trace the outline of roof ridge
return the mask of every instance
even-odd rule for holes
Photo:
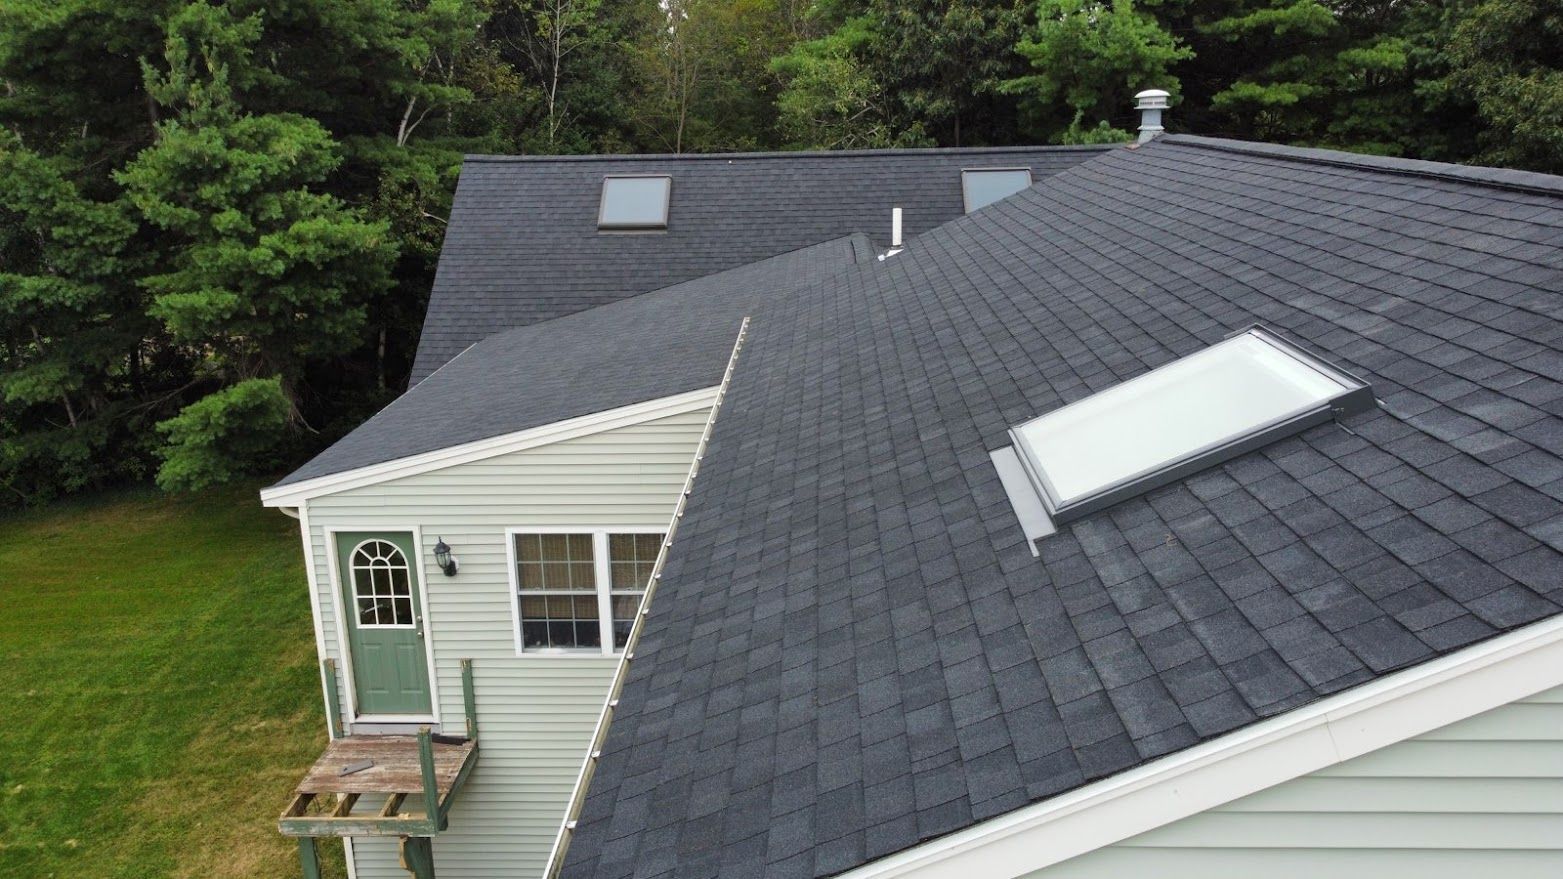
[[[1087,145],[1034,145],[967,147],[897,148],[846,150],[760,151],[713,153],[649,153],[645,154],[623,153],[568,155],[528,155],[466,154],[463,162],[505,163],[582,162],[748,160],[797,158],[842,158],[911,155],[1010,154],[1042,151],[1049,152],[1104,152],[1120,148],[1121,144]]]
[[[1563,177],[1538,172],[1354,153],[1336,150],[1225,139],[1186,134],[1157,137],[1159,142],[1315,164],[1356,168],[1415,177],[1439,179],[1553,196],[1563,196]]]

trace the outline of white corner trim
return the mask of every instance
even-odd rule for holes
[[[486,458],[586,436],[600,432],[708,408],[716,398],[718,387],[714,386],[569,419],[525,430],[466,443],[368,466],[262,490],[260,494],[263,505],[270,507],[297,506],[309,499]]]
[[[839,874],[841,879],[955,879],[1016,877],[1044,868],[1228,802],[1563,684],[1563,617],[1554,617],[1363,685],[1108,778]]]
[[[330,721],[335,706],[331,706],[330,695],[331,691],[326,678],[326,660],[332,658],[326,648],[323,619],[312,541],[312,534],[306,506],[300,505],[294,518],[298,519],[302,540],[303,558],[312,616],[312,624],[317,654],[316,662],[319,674],[328,738],[334,738]]]

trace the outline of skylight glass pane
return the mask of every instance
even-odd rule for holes
[[[599,228],[663,228],[667,226],[671,178],[660,176],[656,177],[608,177],[604,179],[599,216]]]
[[[1329,411],[1339,398],[1365,388],[1363,384],[1260,330],[1252,330],[1021,425],[1012,431],[1054,511],[1222,448],[1313,412]]]
[[[971,212],[1029,187],[1032,182],[1030,169],[1013,169],[967,170],[962,173],[963,193],[966,213]]]

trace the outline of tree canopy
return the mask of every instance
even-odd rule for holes
[[[292,465],[358,422],[405,386],[462,154],[707,151],[1070,143],[1129,139],[1135,120],[1129,96],[1151,86],[1174,92],[1173,130],[1563,173],[1563,0],[620,0],[145,0],[14,0],[0,6],[0,330],[0,506],[36,503],[64,492],[152,477],[173,490]]]

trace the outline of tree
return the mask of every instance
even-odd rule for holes
[[[774,59],[770,69],[783,83],[776,100],[777,124],[785,145],[807,149],[853,149],[927,145],[919,123],[900,131],[890,122],[891,112],[881,87],[860,58],[875,34],[869,17],[857,15],[824,37],[795,44],[789,52]]]
[[[1036,23],[1030,35],[1019,43],[1018,52],[1028,60],[1032,73],[1005,81],[1003,90],[1020,96],[1030,129],[1048,141],[1070,143],[1130,140],[1129,132],[1112,127],[1110,120],[1121,117],[1131,94],[1147,88],[1162,88],[1176,93],[1180,83],[1168,70],[1193,54],[1148,14],[1135,6],[1132,0],[1039,0]]]
[[[198,375],[212,391],[162,427],[170,442],[160,449],[159,483],[170,488],[197,488],[264,461],[258,450],[276,445],[285,430],[305,427],[296,385],[308,360],[347,351],[360,342],[367,302],[389,285],[395,250],[384,223],[367,222],[335,198],[316,189],[341,161],[328,132],[316,121],[292,114],[248,115],[236,104],[238,91],[265,81],[271,73],[249,63],[263,28],[259,12],[240,19],[230,9],[193,4],[171,19],[163,69],[146,68],[149,89],[162,105],[179,109],[176,117],[158,124],[158,140],[117,176],[145,220],[166,232],[178,248],[142,284],[151,294],[149,313],[161,321],[171,338],[199,356]],[[242,448],[248,460],[217,467],[210,448]]]
[[[872,74],[895,107],[894,127],[905,131],[919,126],[940,145],[955,146],[1010,143],[1016,139],[1014,101],[997,86],[1023,72],[1022,60],[1016,53],[1027,9],[1020,0],[871,0],[870,11],[876,21],[875,38],[866,51]]]
[[[548,152],[559,151],[561,129],[570,121],[565,85],[573,56],[606,43],[612,38],[602,19],[602,0],[512,0],[510,5],[522,24],[507,39],[525,58],[532,77],[542,95],[544,112],[543,132]]]
[[[1154,9],[1165,27],[1185,39],[1194,54],[1173,67],[1182,84],[1183,99],[1176,118],[1187,129],[1213,134],[1395,154],[1420,152],[1436,127],[1428,121],[1438,114],[1415,81],[1437,75],[1438,51],[1427,52],[1438,9],[1450,2],[1408,4],[1395,0],[1164,0]]]
[[[137,392],[150,395],[158,383],[149,376],[141,341],[149,330],[134,280],[138,261],[130,252],[137,226],[121,204],[87,198],[65,174],[74,162],[46,159],[25,148],[15,134],[0,131],[0,247],[0,481],[10,502],[35,502],[68,491],[139,474],[140,456],[111,452],[133,441],[148,408],[136,399]]]
[[[776,0],[666,0],[635,46],[636,74],[632,113],[642,144],[653,150],[673,152],[758,149],[776,144],[774,108],[769,97],[771,59],[786,50],[791,37],[787,8]]]
[[[1486,128],[1480,136],[1481,161],[1551,173],[1563,173],[1563,3],[1558,0],[1491,0],[1474,8],[1457,28],[1447,50],[1454,67],[1447,84],[1474,103]]]

